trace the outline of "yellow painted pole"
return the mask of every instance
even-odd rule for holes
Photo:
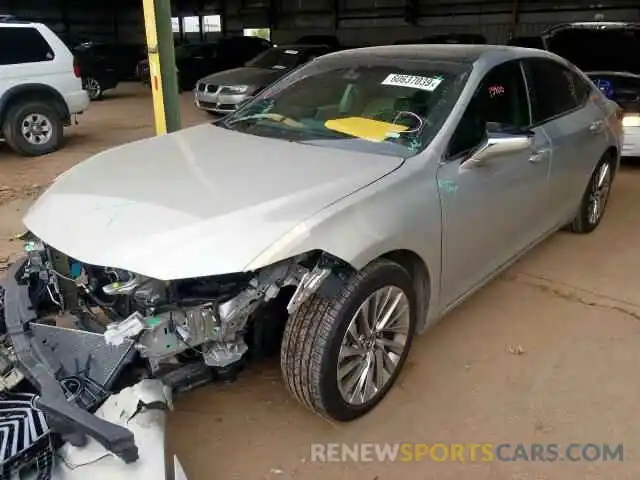
[[[157,31],[155,0],[143,0],[143,7],[149,62],[149,69],[153,100],[156,135],[162,135],[167,133],[167,125],[166,120],[164,94],[162,82],[162,71],[160,61],[158,36]]]

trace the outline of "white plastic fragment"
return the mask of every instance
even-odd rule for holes
[[[143,323],[144,317],[139,312],[135,312],[122,321],[109,324],[103,335],[107,344],[117,346],[122,344],[125,339],[134,337],[144,330],[145,326],[144,321]]]
[[[134,434],[139,451],[139,460],[128,465],[106,450],[96,441],[91,438],[84,447],[75,447],[66,443],[58,452],[53,478],[57,480],[114,480],[122,478],[156,479],[161,480],[166,478],[165,465],[165,439],[166,411],[158,408],[145,408],[144,405],[163,405],[171,409],[172,401],[170,390],[157,380],[146,379],[110,397],[97,411],[96,415],[113,423],[125,426]],[[174,458],[174,470],[181,473],[175,476],[175,480],[187,480],[181,465]]]
[[[175,454],[173,458],[174,470],[174,480],[187,480],[186,474],[179,460]]]

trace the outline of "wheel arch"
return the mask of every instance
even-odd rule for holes
[[[412,249],[400,248],[370,256],[367,260],[363,261],[362,257],[349,261],[338,253],[322,249],[314,249],[303,254],[306,263],[316,265],[323,263],[335,272],[340,272],[349,276],[364,269],[377,260],[384,259],[395,263],[407,271],[413,283],[417,300],[418,317],[416,321],[416,330],[419,334],[426,328],[432,299],[434,294],[432,280],[437,272],[432,272],[423,258]],[[329,261],[322,262],[322,258]]]
[[[604,156],[608,156],[614,160],[614,165],[613,176],[615,176],[619,168],[620,164],[620,153],[617,147],[612,145],[608,147],[606,151],[604,152]]]
[[[68,106],[62,95],[56,90],[50,86],[43,84],[31,83],[29,84],[24,84],[13,87],[6,92],[0,99],[0,125],[4,124],[8,111],[16,102],[24,99],[45,100],[52,100],[64,123],[67,124],[70,122],[70,114]]]
[[[410,275],[414,285],[418,306],[418,317],[416,325],[416,329],[419,333],[425,328],[427,321],[431,297],[431,274],[425,261],[416,253],[410,250],[402,249],[387,252],[379,257],[389,260],[403,267]]]

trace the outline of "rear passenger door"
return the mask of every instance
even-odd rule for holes
[[[592,88],[583,78],[570,68],[554,60],[538,58],[528,59],[524,62],[532,105],[533,126],[541,127],[549,138],[552,146],[552,155],[549,188],[550,209],[548,215],[558,226],[574,217],[581,199],[594,168],[607,147],[607,143],[603,111],[591,100]]]

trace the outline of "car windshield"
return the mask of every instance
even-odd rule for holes
[[[294,68],[302,63],[302,59],[304,56],[303,52],[294,48],[273,48],[262,53],[247,63],[246,65],[250,67],[285,70]]]
[[[548,41],[548,49],[570,61],[584,71],[605,70],[636,73],[640,73],[640,30],[635,28],[613,28],[609,29],[581,28],[571,28],[565,30],[561,30],[554,34]]]
[[[351,58],[344,59],[330,57],[306,65],[284,77],[247,104],[216,124],[222,127],[250,134],[315,145],[396,156],[409,157],[424,149],[438,132],[456,102],[468,76],[470,65],[452,62],[409,61],[363,57],[361,63]]]

